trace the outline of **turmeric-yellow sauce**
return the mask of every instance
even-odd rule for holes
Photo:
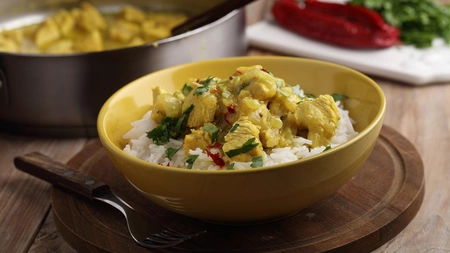
[[[100,13],[94,6],[87,2],[82,2],[78,7],[68,10],[62,10],[43,21],[42,23],[10,30],[5,30],[0,33],[0,51],[20,53],[43,53],[52,54],[87,52],[91,52],[136,46],[166,38],[171,36],[171,29],[186,20],[187,16],[182,13],[163,13],[147,12],[132,6],[125,6],[118,13],[112,14],[108,14]]]

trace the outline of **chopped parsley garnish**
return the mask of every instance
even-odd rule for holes
[[[333,98],[335,102],[339,100],[345,99],[348,98],[346,95],[334,93],[330,95],[333,97]]]
[[[208,132],[210,133],[211,137],[212,143],[216,142],[218,136],[219,130],[219,128],[218,128],[213,125],[205,125],[203,128]]]
[[[175,127],[175,133],[177,133],[178,134],[174,136],[175,138],[173,139],[177,139],[183,133],[186,131],[188,118],[191,111],[193,110],[194,106],[193,104],[192,104],[182,112],[182,116],[179,118]]]
[[[192,169],[192,167],[195,161],[198,157],[200,155],[190,155],[186,161],[187,164],[188,162],[188,164],[187,168],[190,169]]]
[[[197,82],[200,84],[202,84],[202,86],[200,86],[195,90],[194,95],[198,96],[199,95],[203,94],[205,92],[209,91],[211,83],[214,78],[215,77],[210,76],[204,80]]]
[[[186,96],[191,92],[193,88],[190,86],[189,86],[185,83],[181,90],[183,95]]]
[[[311,94],[305,94],[306,97],[315,99],[316,98],[315,95]]]
[[[168,142],[170,138],[173,134],[171,132],[171,128],[172,130],[175,126],[178,120],[174,118],[167,117],[162,120],[161,119],[160,125],[156,127],[152,130],[147,133],[147,138],[152,139],[155,144],[158,145],[163,145]]]
[[[155,145],[163,145],[168,142],[170,138],[174,139],[178,139],[186,130],[187,126],[187,122],[189,114],[195,106],[192,105],[183,111],[182,115],[180,119],[168,117],[164,118],[157,127],[147,133],[147,138],[152,139]]]
[[[239,125],[238,123],[234,124],[233,126],[229,131],[229,132],[233,132],[237,130],[236,129],[240,126]]]
[[[231,164],[228,164],[226,169],[229,170],[234,170],[234,165],[236,164],[233,163],[229,163]]]
[[[326,147],[323,152],[331,149],[331,145],[330,145],[326,146]]]
[[[236,149],[232,149],[224,153],[230,158],[238,155],[246,153],[252,150],[257,146],[260,144],[258,143],[252,143],[257,139],[255,137],[246,141],[242,146],[242,147]]]
[[[263,165],[263,160],[262,156],[257,156],[253,158],[252,161],[251,167],[254,168],[262,167]]]
[[[168,148],[165,152],[166,155],[169,160],[172,160],[173,156],[182,148]]]

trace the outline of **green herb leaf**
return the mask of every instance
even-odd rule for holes
[[[324,152],[331,149],[331,145],[330,145],[326,146],[326,147],[323,152]]]
[[[229,170],[234,170],[234,168],[235,164],[233,163],[229,163],[231,164],[228,164],[226,169]]]
[[[209,86],[213,80],[215,78],[212,76],[208,76],[206,79],[199,81],[199,84],[207,85]]]
[[[450,43],[450,8],[441,4],[434,0],[404,0],[400,1],[384,0],[351,0],[349,3],[363,6],[379,13],[384,18],[386,22],[396,27],[401,31],[400,40],[405,44],[414,45],[419,48],[431,47],[433,39],[441,36],[447,44]]]
[[[186,161],[187,164],[188,162],[188,164],[187,168],[190,169],[192,169],[192,167],[195,161],[198,157],[200,155],[190,155]]]
[[[205,92],[209,91],[211,82],[215,78],[211,76],[205,79],[206,80],[199,81],[199,84],[201,84],[204,86],[200,86],[195,90],[194,95],[198,96],[199,95],[203,94]]]
[[[166,155],[169,160],[172,160],[173,156],[182,148],[175,149],[177,148],[168,148],[165,152]]]
[[[305,94],[306,97],[315,99],[316,98],[315,95],[311,94]]]
[[[248,140],[239,148],[230,150],[224,153],[230,158],[236,156],[240,154],[246,153],[252,150],[260,144],[258,143],[252,143],[257,139],[255,137]]]
[[[333,98],[335,102],[339,100],[345,99],[348,98],[346,95],[334,93],[330,95],[333,97]]]
[[[176,140],[182,133],[183,133],[186,131],[187,127],[187,123],[190,112],[193,110],[194,106],[192,103],[191,105],[182,112],[182,116],[180,118],[177,122],[174,130],[175,130],[176,135],[174,136]]]
[[[191,92],[193,88],[190,86],[189,86],[185,83],[181,90],[183,95],[186,96]]]
[[[253,158],[252,161],[251,167],[254,168],[262,167],[263,165],[263,160],[262,156],[257,156]]]
[[[239,125],[238,123],[234,124],[233,126],[229,131],[229,132],[233,132],[237,130],[236,129],[240,126]]]
[[[208,132],[210,133],[211,137],[212,143],[216,142],[218,136],[219,130],[219,128],[218,128],[213,125],[205,125],[203,128]]]
[[[159,125],[152,130],[147,133],[147,138],[152,139],[155,145],[162,145],[166,144],[173,135],[172,134],[172,130],[176,124],[178,120],[179,119],[166,117],[162,121],[161,119],[160,125]]]
[[[184,111],[180,119],[167,117],[164,118],[157,127],[147,133],[147,138],[152,139],[155,145],[163,145],[168,142],[170,138],[174,139],[178,139],[182,134],[184,134],[187,128],[187,122],[189,114],[192,110],[194,106],[192,105]]]

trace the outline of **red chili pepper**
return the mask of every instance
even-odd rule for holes
[[[225,123],[226,122],[229,124],[231,124],[230,120],[228,118],[229,113],[225,113],[224,116]]]
[[[222,146],[221,145],[219,142],[216,142],[211,145],[207,146],[208,149],[214,148],[218,148]]]
[[[294,0],[277,0],[272,7],[272,13],[277,22],[282,26],[299,34],[308,37],[328,43],[346,47],[357,48],[384,48],[399,44],[400,31],[396,27],[388,25],[378,13],[361,6],[354,5],[347,3],[343,4],[326,2],[322,2],[314,0],[305,0],[302,5]]]
[[[260,70],[268,74],[272,74],[270,72],[263,68]]]
[[[236,109],[237,105],[235,104],[230,104],[227,108],[228,112],[233,113],[237,112],[236,111]]]
[[[211,157],[211,158],[215,164],[221,167],[223,167],[225,164],[224,160],[221,158],[219,153],[214,153],[214,154],[209,151],[210,150],[205,150],[208,156]]]

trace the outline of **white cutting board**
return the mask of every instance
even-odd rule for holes
[[[363,50],[349,49],[330,45],[306,38],[284,29],[278,26],[275,21],[270,18],[250,26],[246,29],[250,45],[289,55],[318,59],[343,65],[354,69],[364,73],[388,78],[409,84],[416,85],[423,85],[431,83],[447,82],[450,81],[450,46],[446,45],[441,39],[436,39],[433,43],[433,47],[425,49],[417,49],[411,46],[395,46],[387,49]]]

